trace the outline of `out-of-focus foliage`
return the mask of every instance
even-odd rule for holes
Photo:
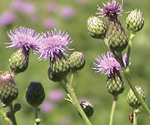
[[[77,73],[76,78],[76,83],[75,90],[79,99],[88,99],[93,103],[94,107],[94,114],[91,118],[91,122],[95,125],[101,124],[104,125],[108,124],[111,107],[112,100],[112,96],[106,91],[106,76],[102,74],[95,74],[92,68],[95,58],[108,50],[104,43],[100,40],[94,39],[90,36],[87,30],[86,23],[88,17],[92,15],[96,15],[97,9],[97,4],[102,7],[102,2],[108,2],[103,0],[55,0],[27,0],[0,0],[0,70],[5,71],[10,71],[8,64],[8,60],[10,56],[16,49],[6,49],[5,43],[10,41],[6,33],[15,27],[23,26],[34,29],[40,33],[53,30],[55,28],[60,29],[69,33],[73,41],[70,48],[73,48],[84,53],[86,58],[86,64],[83,70]],[[31,81],[39,81],[42,83],[46,93],[46,98],[43,105],[41,107],[41,112],[40,116],[42,119],[41,125],[81,125],[85,123],[80,117],[74,106],[61,98],[58,100],[53,99],[53,96],[65,97],[65,93],[59,84],[50,81],[47,76],[47,70],[49,66],[49,61],[37,61],[38,56],[30,52],[29,68],[23,73],[21,73],[15,77],[15,81],[18,86],[20,92],[18,99],[14,102],[20,102],[23,108],[15,115],[18,121],[18,125],[33,124],[33,116],[32,107],[29,106],[25,100],[25,92],[28,85]],[[126,31],[128,32],[125,27],[125,19],[127,16],[127,12],[131,10],[136,8],[140,8],[144,14],[145,20],[145,24],[142,30],[135,37],[131,55],[131,74],[134,83],[140,86],[145,90],[146,96],[146,102],[150,104],[150,60],[150,41],[149,43],[150,35],[150,23],[149,7],[150,5],[148,0],[137,1],[135,0],[123,0],[123,7],[124,11],[120,19]],[[131,109],[127,103],[126,98],[127,93],[129,89],[128,84],[126,84],[125,91],[121,94],[119,98],[115,116],[115,125],[120,125],[120,121],[124,125],[130,124],[128,119]],[[142,108],[140,115],[139,113],[139,118],[138,122],[142,125],[148,125],[149,121],[147,115]],[[55,89],[61,91],[60,95],[55,94],[51,95],[51,92],[55,90]],[[6,122],[3,121],[2,117],[0,117],[0,125],[6,125]],[[42,109],[44,104],[47,109]]]

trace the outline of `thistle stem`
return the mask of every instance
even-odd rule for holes
[[[113,104],[112,102],[112,107],[110,117],[109,125],[113,125],[113,122],[115,111],[117,104],[118,97],[115,97],[114,95]]]
[[[34,125],[40,125],[41,120],[38,118],[38,108],[37,107],[33,107],[34,111],[34,117],[35,119],[34,123],[35,121]]]
[[[132,33],[130,33],[129,41],[128,45],[127,58],[127,65],[128,67],[130,60],[129,62],[131,52],[131,48],[134,36],[136,35]]]
[[[15,119],[15,114],[12,104],[12,102],[9,106],[10,110],[11,120],[13,125],[17,125],[16,118]]]
[[[71,87],[69,83],[66,83],[66,87],[72,99],[72,103],[75,105],[78,110],[80,114],[84,120],[86,124],[87,125],[92,125],[90,121],[87,117],[80,105],[77,98],[75,93],[73,87]]]
[[[126,79],[130,87],[139,101],[144,109],[150,118],[150,112],[149,108],[142,98],[141,97],[139,93],[137,91],[135,87],[132,83],[132,81],[129,73],[130,71],[128,67],[124,68],[123,67],[123,72]]]
[[[139,109],[134,109],[133,114],[133,125],[137,125],[137,114],[139,113]]]
[[[12,124],[11,120],[7,117],[5,112],[4,112],[2,108],[0,108],[0,114],[4,120],[6,120],[9,125],[13,125]]]

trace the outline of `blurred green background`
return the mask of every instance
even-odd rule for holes
[[[89,100],[93,103],[95,112],[91,118],[91,122],[95,125],[105,125],[109,123],[109,117],[111,108],[112,100],[112,96],[107,92],[105,84],[106,82],[106,76],[103,74],[95,74],[93,70],[92,71],[93,62],[95,62],[95,58],[108,50],[104,43],[100,40],[94,39],[90,36],[87,30],[86,23],[87,19],[92,15],[96,15],[97,11],[97,5],[102,6],[102,2],[108,2],[103,0],[54,0],[37,0],[19,1],[20,3],[17,3],[18,1],[12,0],[0,0],[0,22],[0,70],[5,71],[10,71],[8,64],[8,60],[10,56],[16,49],[6,49],[6,45],[3,43],[10,42],[7,33],[9,31],[15,27],[23,26],[34,29],[40,33],[53,30],[55,28],[60,29],[69,33],[73,42],[70,46],[70,48],[74,48],[75,50],[82,51],[85,55],[86,60],[86,64],[84,68],[76,74],[75,79],[76,82],[75,91],[79,99],[85,99]],[[63,100],[56,101],[49,99],[49,93],[54,90],[59,90],[64,92],[60,85],[52,82],[48,79],[47,74],[47,70],[49,66],[49,61],[37,61],[38,56],[30,52],[29,68],[23,73],[21,73],[15,77],[15,81],[18,87],[20,92],[18,98],[13,102],[18,102],[22,105],[22,109],[15,115],[18,121],[18,125],[29,125],[33,124],[33,116],[32,108],[25,100],[25,92],[28,85],[31,81],[40,81],[43,85],[46,92],[46,97],[44,102],[48,102],[52,105],[51,109],[46,112],[41,110],[40,115],[42,119],[41,125],[84,125],[84,121],[80,117],[74,106],[70,103],[62,99]],[[146,102],[149,107],[150,101],[150,58],[150,41],[149,43],[150,35],[150,9],[150,5],[149,0],[135,1],[137,0],[123,0],[123,9],[124,11],[120,19],[124,28],[125,28],[125,19],[127,16],[127,12],[131,10],[136,8],[140,8],[144,14],[145,20],[145,24],[142,30],[136,35],[132,49],[131,59],[132,61],[131,70],[131,74],[134,83],[140,86],[145,90],[146,96]],[[114,125],[120,125],[120,123],[123,125],[131,124],[128,119],[130,112],[132,111],[126,101],[126,96],[129,89],[128,85],[125,80],[126,86],[125,91],[121,94],[119,98],[114,121]],[[138,119],[139,125],[148,125],[150,122],[145,112],[141,107],[141,112]],[[0,116],[0,125],[7,125],[7,123]],[[9,12],[11,16],[5,16],[3,15]],[[21,4],[23,1],[24,5]]]

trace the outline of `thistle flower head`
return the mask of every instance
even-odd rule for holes
[[[52,62],[54,60],[56,55],[62,56],[62,54],[67,55],[65,52],[67,48],[68,50],[68,46],[71,42],[71,39],[69,35],[69,34],[66,33],[59,30],[60,31],[55,30],[50,32],[44,33],[43,32],[43,37],[44,37],[39,44],[39,53],[41,54],[39,58],[40,60],[44,59],[45,60],[49,58],[49,56]]]
[[[121,66],[119,62],[115,59],[115,56],[110,52],[105,53],[107,54],[102,54],[102,57],[99,57],[99,55],[96,59],[97,63],[93,63],[94,67],[92,68],[97,72],[99,72],[107,74],[108,77],[109,75],[109,77],[117,71],[121,70]],[[127,63],[127,56],[126,54],[122,57],[125,68],[127,66],[126,61]],[[130,66],[130,63],[129,64]]]
[[[38,49],[37,43],[40,41],[41,41],[42,37],[41,35],[35,32],[35,30],[23,27],[18,27],[20,28],[15,28],[9,32],[8,31],[8,36],[12,42],[10,43],[6,43],[11,45],[7,46],[7,48],[26,48],[24,49],[29,50],[31,49],[35,51],[35,53]]]
[[[99,72],[104,73],[104,72],[109,76],[115,71],[113,70],[118,70],[118,72],[121,68],[121,66],[119,62],[115,59],[113,54],[110,52],[105,53],[107,54],[102,54],[102,57],[99,57],[99,55],[96,59],[97,63],[94,63],[94,68],[93,69],[97,72]]]
[[[120,3],[114,0],[110,2],[107,2],[105,5],[103,2],[103,6],[105,7],[101,8],[98,6],[98,11],[101,11],[97,14],[99,14],[103,17],[116,18],[121,15],[122,10],[123,12],[122,5]]]

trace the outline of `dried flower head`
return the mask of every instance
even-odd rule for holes
[[[52,62],[54,60],[56,55],[62,56],[62,54],[67,55],[65,52],[67,48],[68,50],[68,46],[71,42],[71,40],[69,34],[66,33],[61,31],[62,30],[57,31],[55,28],[55,30],[50,32],[44,33],[43,32],[43,37],[44,37],[39,44],[39,53],[41,54],[39,58],[40,60],[44,59],[45,60],[49,58],[49,56]]]
[[[103,17],[116,18],[121,15],[122,10],[123,12],[122,5],[120,3],[114,0],[110,2],[107,2],[105,5],[103,2],[103,6],[105,7],[101,8],[98,6],[98,11],[101,11],[97,14],[99,14]]]
[[[9,43],[6,43],[11,45],[7,46],[7,48],[26,48],[24,49],[29,50],[31,49],[35,51],[35,53],[38,49],[37,43],[40,41],[41,41],[42,37],[40,34],[36,33],[36,31],[35,30],[23,27],[18,27],[20,28],[15,28],[9,32],[8,31],[8,35],[11,41],[13,42]]]

